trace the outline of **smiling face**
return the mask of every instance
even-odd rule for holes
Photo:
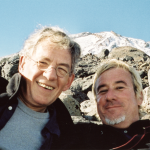
[[[99,115],[101,119],[104,124],[108,124],[108,122],[119,122],[117,123],[111,124],[112,126],[120,128],[125,128],[127,127],[134,122],[138,120],[139,120],[138,106],[142,104],[142,99],[138,99],[136,98],[133,86],[133,82],[130,73],[124,69],[120,68],[112,68],[102,73],[98,79],[97,79],[95,87],[96,91],[97,107]]]
[[[19,71],[24,77],[26,81],[26,89],[22,88],[23,97],[21,97],[21,99],[27,106],[36,111],[40,111],[43,112],[46,108],[46,107],[54,102],[58,97],[61,93],[63,91],[67,90],[70,86],[74,78],[74,74],[73,73],[70,77],[68,73],[66,76],[62,77],[58,77],[55,69],[57,66],[61,66],[66,69],[70,71],[71,69],[71,55],[68,49],[61,49],[57,47],[53,44],[47,43],[47,41],[43,41],[37,45],[36,50],[33,54],[30,60],[29,58],[23,56],[20,58]],[[50,65],[49,69],[46,71],[42,71],[38,69],[37,64],[32,60],[45,62]]]

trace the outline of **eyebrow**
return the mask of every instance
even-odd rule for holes
[[[50,59],[45,57],[42,57],[37,60],[41,60],[52,61]]]
[[[101,90],[99,89],[106,86],[106,84],[103,84],[98,86],[96,91],[97,91]]]
[[[127,83],[125,81],[121,80],[117,81],[116,80],[115,84],[123,83],[123,84],[127,85]],[[101,90],[99,89],[106,86],[106,84],[101,84],[103,85],[99,85],[96,90],[97,91]]]
[[[114,82],[116,83],[119,84],[117,83],[122,83],[126,85],[128,84],[124,81],[122,80]]]

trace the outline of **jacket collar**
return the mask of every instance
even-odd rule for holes
[[[10,99],[15,95],[18,93],[21,81],[22,76],[21,75],[20,73],[15,73],[17,74],[14,74],[7,86],[6,89],[6,91],[10,97],[9,99]]]

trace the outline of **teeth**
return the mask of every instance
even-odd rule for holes
[[[46,89],[48,89],[53,90],[54,88],[46,85],[38,82],[38,86],[39,85],[45,88]]]

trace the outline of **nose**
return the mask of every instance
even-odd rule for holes
[[[57,78],[57,76],[55,67],[52,67],[52,66],[47,69],[47,70],[43,72],[43,77],[44,75],[47,79],[48,80],[56,80]]]
[[[111,101],[116,99],[115,92],[114,90],[110,89],[109,89],[106,94],[106,99],[107,101]]]

